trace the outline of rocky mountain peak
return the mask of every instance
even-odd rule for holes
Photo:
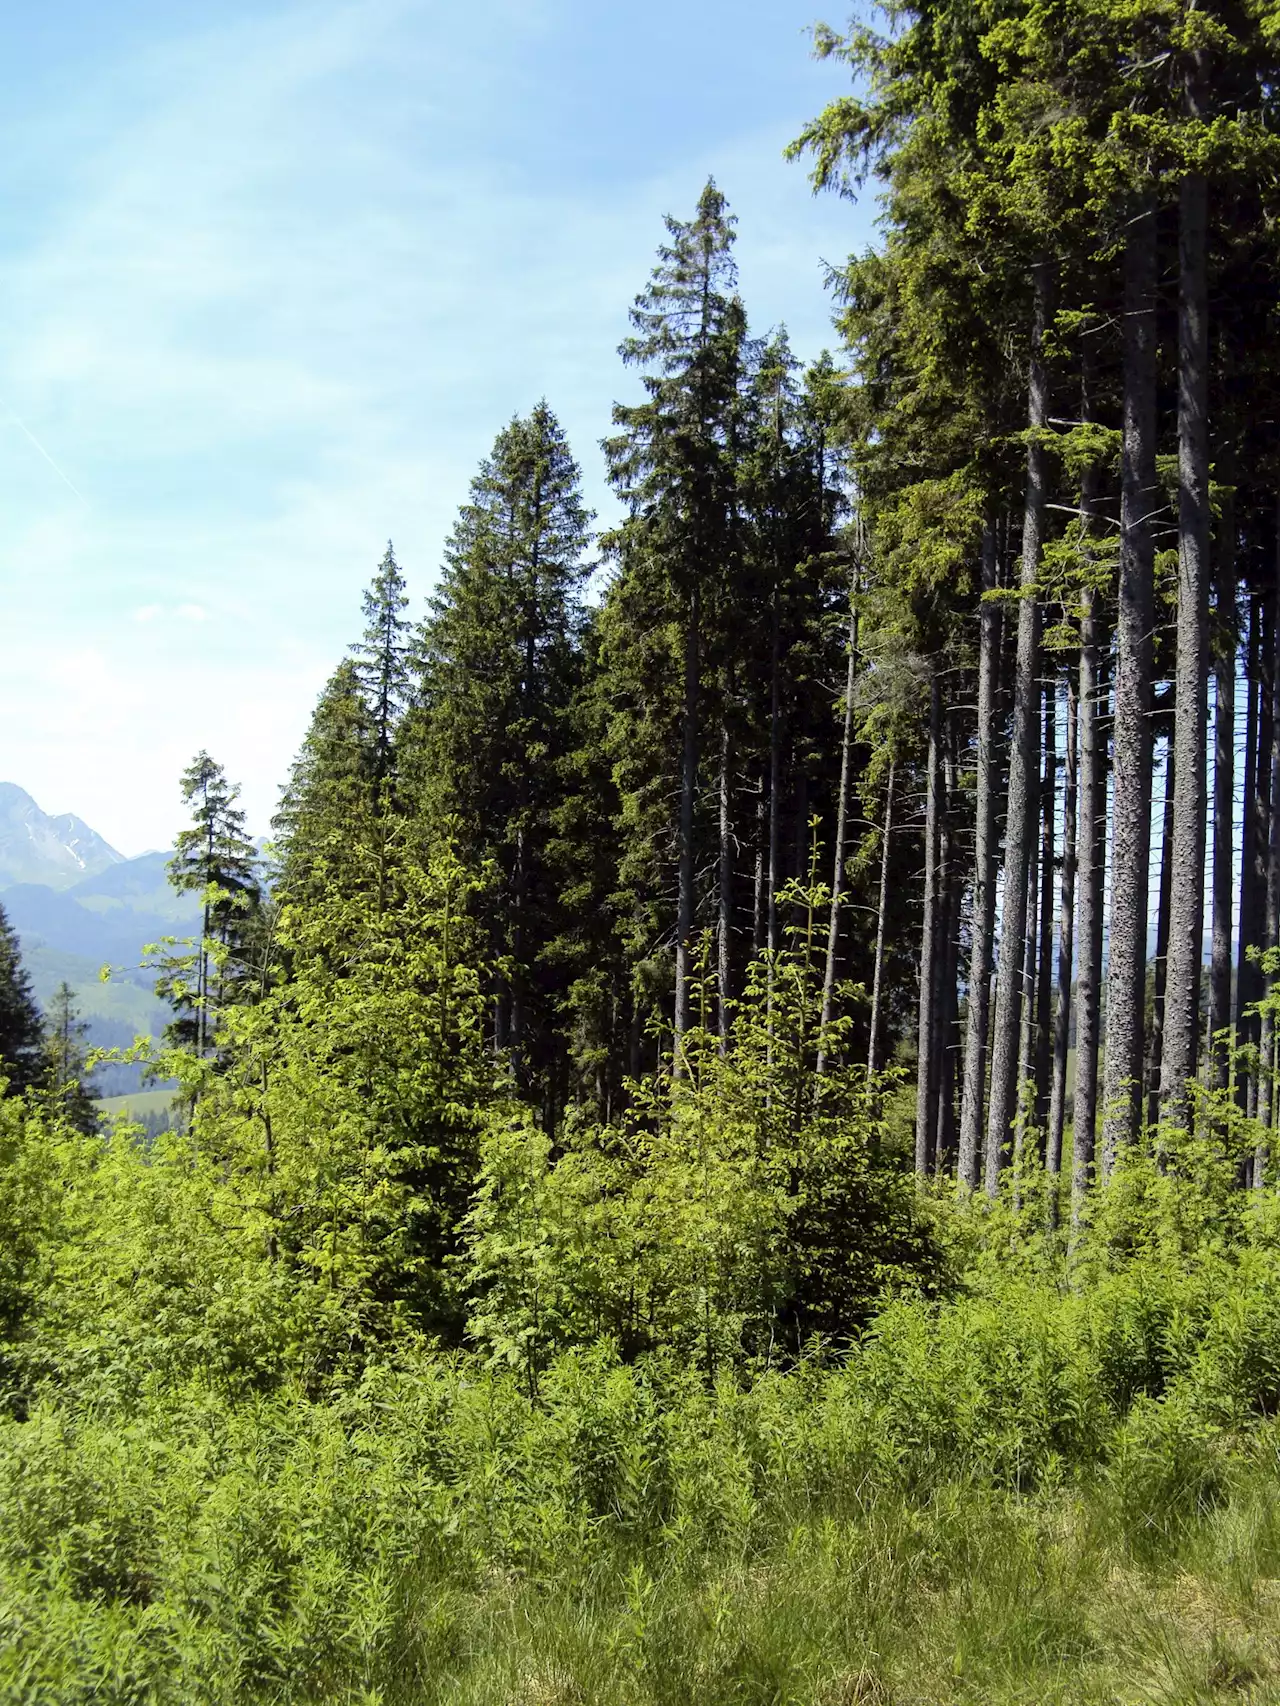
[[[40,883],[56,889],[67,888],[122,861],[124,857],[82,820],[71,813],[52,815],[43,811],[29,793],[14,783],[0,782],[0,889],[19,883]]]

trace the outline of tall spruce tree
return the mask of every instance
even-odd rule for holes
[[[590,515],[582,500],[580,474],[558,421],[544,401],[501,431],[475,479],[446,548],[444,572],[417,641],[420,674],[417,707],[405,736],[415,753],[424,807],[439,823],[456,819],[459,849],[476,867],[492,859],[498,879],[486,905],[492,956],[500,970],[495,999],[493,1042],[528,1088],[537,1080],[551,1108],[564,1096],[564,1063],[558,1028],[569,985],[560,941],[572,927],[563,907],[556,825],[569,785],[566,768],[573,745],[571,717],[579,687]]]
[[[156,993],[171,1002],[179,1015],[170,1028],[171,1038],[204,1058],[214,1046],[219,1010],[239,998],[253,980],[261,899],[257,851],[245,832],[245,814],[236,804],[240,788],[229,783],[221,766],[203,749],[181,777],[181,797],[193,816],[190,826],[179,833],[167,873],[175,889],[200,896],[202,908],[200,940],[189,953],[171,953],[162,960]]]
[[[44,1019],[45,1087],[50,1101],[61,1117],[76,1129],[88,1135],[98,1128],[98,1116],[91,1093],[87,1043],[88,1027],[81,1017],[77,999],[70,985],[64,979],[54,992]]]
[[[404,578],[390,543],[363,599],[366,626],[362,638],[351,648],[356,660],[356,674],[372,719],[374,772],[380,784],[390,781],[394,772],[396,732],[411,695],[409,622],[404,613],[408,603]]]
[[[721,192],[708,181],[692,221],[666,220],[670,241],[662,247],[650,282],[630,310],[634,333],[620,348],[625,363],[643,369],[644,402],[614,405],[615,434],[605,442],[611,480],[629,513],[608,544],[619,569],[612,590],[605,665],[630,680],[613,733],[625,813],[638,819],[651,881],[675,864],[675,918],[662,920],[661,933],[674,941],[674,1072],[682,1073],[682,1038],[690,1022],[699,853],[698,809],[706,733],[721,723],[708,705],[705,678],[715,664],[717,634],[727,624],[737,548],[735,456],[746,324],[731,253],[734,222]],[[655,775],[667,769],[666,752],[637,751],[638,725],[657,725],[661,747],[675,728],[679,754],[674,825],[644,809],[669,793]],[[678,672],[679,698],[671,704],[665,680],[672,666]],[[655,652],[666,653],[654,681]]]

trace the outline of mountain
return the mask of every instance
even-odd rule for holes
[[[58,984],[65,980],[75,991],[91,1044],[102,1047],[128,1046],[138,1034],[158,1036],[172,1015],[153,994],[154,974],[141,970],[142,949],[164,936],[189,937],[200,930],[199,897],[172,889],[167,879],[168,854],[157,851],[126,860],[89,826],[70,814],[48,817],[20,787],[0,782],[0,902],[19,937],[22,956],[38,1002],[46,1008]],[[142,1074],[137,1066],[106,1065],[95,1073],[94,1090],[100,1095],[125,1094],[138,1089]],[[100,975],[103,965],[112,967],[105,984]]]
[[[0,782],[0,891],[18,883],[43,885],[53,889],[65,889],[123,862],[123,856],[79,818],[71,814],[50,815],[44,812],[26,791],[12,783]]]

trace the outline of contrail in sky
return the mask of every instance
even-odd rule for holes
[[[87,501],[65,472],[3,398],[0,398],[0,406],[4,407],[13,423],[17,425],[33,446],[78,498],[83,502]]]

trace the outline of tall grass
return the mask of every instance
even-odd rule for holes
[[[1201,1262],[1188,1274],[1138,1263],[1076,1294],[1030,1275],[942,1305],[896,1302],[840,1368],[815,1364],[718,1385],[660,1358],[626,1367],[605,1348],[561,1357],[531,1403],[520,1376],[485,1371],[471,1358],[406,1357],[319,1401],[286,1391],[235,1400],[195,1384],[110,1409],[50,1400],[0,1428],[0,1699],[27,1702],[382,1702],[569,1703],[1175,1701],[1280,1699],[1280,1523],[1274,1501],[1280,1434],[1272,1420],[1280,1323],[1276,1262],[1264,1252],[1244,1261]]]

